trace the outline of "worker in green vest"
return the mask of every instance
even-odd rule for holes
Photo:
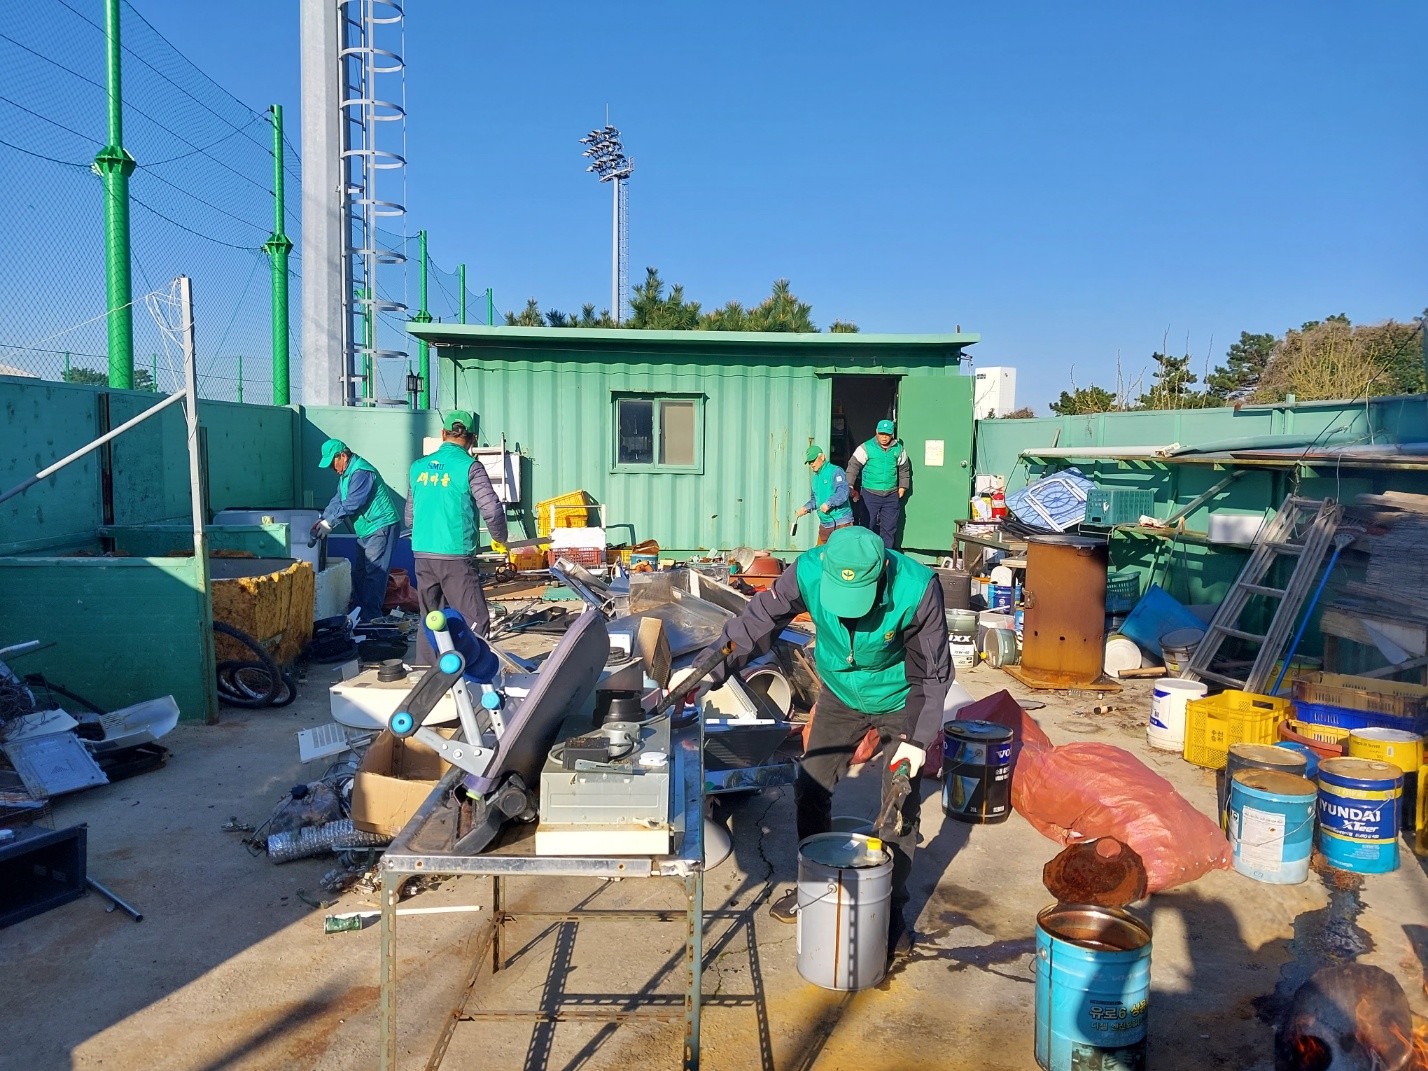
[[[419,608],[423,618],[432,610],[456,610],[475,634],[485,637],[489,629],[489,616],[474,555],[479,548],[479,515],[493,540],[504,543],[508,537],[506,513],[484,467],[467,452],[474,441],[474,418],[469,411],[453,410],[444,414],[441,446],[433,453],[412,463],[404,519],[411,526]],[[435,652],[423,628],[418,638],[417,665],[435,665]]]
[[[819,526],[817,545],[822,546],[836,529],[853,524],[853,513],[849,503],[850,489],[843,469],[828,462],[823,449],[816,445],[810,445],[806,451],[805,463],[811,470],[811,496],[808,502],[796,511],[794,519],[813,513],[817,513]]]
[[[343,521],[349,522],[356,536],[356,553],[352,576],[353,601],[360,609],[361,621],[383,616],[390,560],[400,532],[398,499],[372,465],[352,452],[342,440],[331,438],[323,443],[319,468],[332,468],[339,478],[337,491],[310,532],[309,545],[324,537]]]
[[[902,768],[912,785],[902,809],[902,835],[886,839],[893,858],[889,951],[893,956],[907,953],[913,945],[912,920],[905,918],[909,879],[920,817],[919,776],[927,751],[942,726],[944,701],[953,677],[941,585],[931,568],[888,548],[867,528],[848,526],[833,532],[825,545],[806,552],[766,590],[756,595],[740,616],[725,625],[719,644],[734,643],[734,652],[708,680],[713,687],[771,649],[775,639],[797,615],[808,612],[817,631],[815,666],[823,685],[794,787],[798,840],[831,830],[832,793],[869,728],[877,731],[884,745],[879,757],[885,791]],[[796,921],[797,888],[775,900],[770,911],[780,922]]]
[[[858,447],[849,462],[846,475],[850,485],[854,488],[854,501],[860,495],[868,513],[868,527],[880,535],[888,550],[895,547],[902,503],[911,486],[911,464],[903,443],[894,437],[895,428],[892,419],[878,421],[874,437]]]

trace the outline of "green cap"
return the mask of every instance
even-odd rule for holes
[[[876,426],[876,433],[892,435],[895,433],[895,429],[894,422],[889,419],[885,419],[878,422]]]
[[[815,444],[808,447],[805,453],[805,464],[810,464],[815,461],[818,457],[823,455],[824,451],[822,447]]]
[[[856,526],[848,526],[832,532],[823,550],[823,574],[820,586],[822,604],[838,617],[856,619],[863,617],[872,607],[885,560],[885,547],[881,537],[869,529]]]
[[[325,441],[322,447],[319,468],[330,468],[335,457],[340,453],[347,452],[348,448],[344,442],[338,439],[333,438]]]
[[[458,423],[468,432],[474,431],[474,420],[472,415],[469,411],[459,410],[452,410],[445,413],[443,420],[443,429],[451,432]]]

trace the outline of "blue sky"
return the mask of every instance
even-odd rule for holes
[[[472,286],[493,285],[501,311],[536,296],[546,308],[609,303],[609,192],[584,171],[577,139],[610,112],[637,164],[630,190],[632,276],[652,264],[706,305],[761,299],[775,278],[788,277],[820,325],[851,318],[865,331],[980,331],[977,362],[1019,367],[1019,400],[1041,412],[1071,382],[1113,384],[1117,357],[1135,375],[1168,332],[1172,349],[1218,360],[1241,330],[1277,332],[1341,310],[1357,322],[1410,317],[1428,305],[1428,66],[1422,62],[1428,6],[1420,3],[974,4],[496,4],[419,0],[407,12],[409,226],[429,229],[433,256],[446,268],[464,259]],[[297,112],[297,5],[291,0],[250,0],[237,20],[231,7],[176,0],[135,0],[157,28],[233,93],[257,108],[276,101]]]

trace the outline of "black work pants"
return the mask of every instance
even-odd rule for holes
[[[898,715],[871,716],[849,708],[825,688],[820,696],[810,730],[808,745],[795,782],[796,825],[799,840],[830,831],[832,795],[837,784],[848,772],[852,757],[869,728],[878,730],[886,751],[879,761],[882,768],[882,787],[885,792],[892,778],[888,762],[892,755],[886,752],[900,727],[889,724],[900,719]],[[897,920],[909,897],[907,887],[917,840],[921,804],[919,775],[911,779],[912,790],[902,806],[904,836],[884,840],[893,857],[892,891],[893,920]]]
[[[865,489],[861,493],[869,515],[868,527],[882,538],[886,548],[895,549],[902,500],[895,489],[887,491],[872,491]]]
[[[438,558],[417,556],[415,560],[418,602],[423,625],[419,630],[416,659],[416,665],[435,666],[436,654],[426,634],[424,620],[429,611],[452,609],[459,613],[474,633],[485,639],[489,631],[489,615],[476,563],[472,558]]]

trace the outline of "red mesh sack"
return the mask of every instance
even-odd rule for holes
[[[1124,749],[1100,743],[1075,743],[1052,747],[1025,746],[1016,760],[1012,783],[1012,806],[1046,836],[1062,844],[1110,836],[1129,846],[1143,859],[1150,894],[1192,881],[1213,870],[1231,867],[1231,847],[1215,822],[1192,806],[1170,783]]]
[[[992,695],[960,708],[953,720],[967,721],[978,720],[993,722],[1013,730],[1013,762],[1024,747],[1048,749],[1053,746],[1039,725],[1016,701],[1005,689]],[[936,778],[940,775],[944,754],[944,737],[940,731],[929,747],[923,770],[924,776]]]

